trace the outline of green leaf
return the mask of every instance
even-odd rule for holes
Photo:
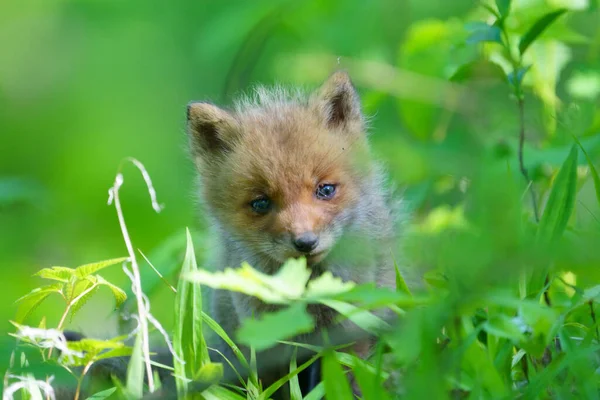
[[[113,394],[117,389],[118,388],[114,387],[109,389],[98,392],[87,398],[87,400],[103,400],[107,398]]]
[[[323,300],[321,303],[333,309],[350,320],[365,331],[376,334],[379,333],[383,329],[389,328],[389,325],[385,321],[371,313],[347,303],[335,300]]]
[[[300,303],[296,303],[280,311],[264,314],[258,319],[247,319],[243,321],[241,326],[237,333],[237,337],[239,342],[248,346],[253,346],[257,351],[261,351],[271,347],[281,340],[287,339],[298,334],[310,332],[314,326],[314,322],[311,316],[307,313],[305,304]]]
[[[502,314],[501,315],[497,315],[489,319],[483,324],[483,328],[488,334],[517,341],[522,340],[524,336],[522,331],[517,324],[514,319]]]
[[[321,381],[313,390],[304,397],[304,400],[320,400],[324,397],[325,393],[324,381]]]
[[[131,356],[133,353],[133,348],[129,347],[121,347],[123,348],[118,348],[110,350],[98,355],[95,359],[95,361],[99,361],[99,360],[117,357]]]
[[[511,0],[495,0],[496,5],[500,13],[500,14],[504,19],[509,13],[511,4]]]
[[[543,16],[538,20],[534,24],[525,34],[521,39],[519,45],[519,51],[522,56],[527,49],[538,37],[543,31],[559,17],[567,11],[564,7],[553,12],[547,14]]]
[[[17,311],[16,322],[21,323],[52,293],[57,293],[62,295],[62,290],[63,284],[57,283],[34,289],[29,293],[16,300],[15,303],[20,303]]]
[[[67,300],[69,304],[88,289],[96,283],[96,279],[94,276],[90,276],[80,279],[75,275],[69,279],[69,280],[65,285],[64,293]]]
[[[126,389],[129,394],[135,398],[139,399],[143,397],[144,375],[144,365],[142,351],[142,335],[140,330],[136,336],[136,338],[133,350],[132,355],[128,364],[126,384]]]
[[[207,314],[203,310],[202,315],[203,322],[212,330],[222,339],[226,342],[226,343],[232,350],[242,365],[245,369],[249,369],[249,365],[247,360],[239,348],[231,339],[218,323],[214,320]]]
[[[323,298],[330,298],[350,290],[355,287],[355,283],[351,281],[344,282],[341,278],[333,276],[332,272],[326,271],[319,277],[308,282],[308,285],[304,297],[311,301],[316,301]]]
[[[99,275],[96,275],[97,283],[98,285],[102,285],[106,286],[110,289],[113,294],[116,303],[114,308],[118,308],[126,301],[127,297],[126,292],[121,289],[115,285],[107,281]]]
[[[596,196],[599,205],[600,203],[600,177],[596,168],[592,160],[583,146],[577,137],[573,136],[577,144],[578,144],[585,156],[593,179]]]
[[[383,388],[383,377],[374,370],[367,367],[366,363],[362,360],[356,358],[353,370],[355,378],[361,390],[364,399],[375,399],[388,400],[390,397]]]
[[[71,320],[81,309],[94,294],[98,291],[99,287],[98,285],[94,285],[85,288],[77,297],[77,301],[72,301],[70,313]],[[84,291],[90,289],[86,292]],[[78,296],[81,295],[81,297]]]
[[[184,275],[198,270],[193,243],[189,230],[185,229],[187,241],[185,257],[179,278],[175,302],[175,318],[176,324],[174,332],[173,341],[175,352],[181,360],[185,360],[185,365],[174,357],[175,376],[192,379],[194,373],[202,368],[209,360],[208,349],[203,335],[202,312],[202,298],[201,287],[199,283],[191,282],[183,279]],[[181,395],[187,391],[186,380],[176,379],[178,391]]]
[[[410,296],[405,293],[396,291],[383,287],[378,287],[373,283],[359,285],[347,292],[334,296],[333,300],[338,300],[359,305],[364,309],[370,309],[387,306],[395,305],[401,307],[409,307],[425,303],[425,300]]]
[[[228,268],[223,271],[211,272],[204,270],[193,271],[184,275],[184,279],[203,284],[216,289],[223,289],[241,293],[258,298],[269,304],[286,304],[301,297],[305,290],[311,272],[306,266],[306,262],[304,258],[288,260],[275,275],[269,275],[252,268],[248,263],[243,263],[241,268],[234,269]]]
[[[475,21],[477,22],[471,22],[466,24],[465,27],[470,34],[466,41],[467,44],[476,44],[482,42],[494,42],[501,43],[501,31],[499,27],[495,26],[491,26],[483,22]]]
[[[506,78],[506,75],[504,71],[498,64],[485,60],[474,60],[459,67],[454,74],[450,77],[450,81],[460,83],[468,81],[494,81],[505,82]]]
[[[127,257],[123,257],[121,258],[117,258],[98,262],[84,265],[80,266],[75,269],[75,273],[78,278],[83,278],[95,273],[104,268],[117,264],[122,263],[130,259]]]
[[[328,400],[346,400],[353,399],[352,391],[348,382],[347,378],[344,373],[341,366],[336,359],[334,354],[331,350],[324,354],[322,362],[323,379],[325,388],[325,395]]]
[[[223,375],[223,364],[219,363],[215,363],[207,362],[201,366],[199,370],[193,375],[194,387],[193,389],[195,393],[200,393],[207,389],[211,386],[217,383],[222,379]]]
[[[575,203],[577,179],[577,161],[578,153],[577,146],[573,145],[569,155],[563,164],[556,177],[540,222],[538,233],[538,239],[545,245],[550,245],[560,238],[565,230],[573,209]]]
[[[291,382],[293,379],[297,379],[299,373],[304,370],[316,361],[320,356],[320,354],[315,355],[298,367],[293,369],[289,373],[282,377],[272,384],[261,393],[258,400],[263,400],[270,399],[273,394],[281,387],[287,382]],[[301,394],[297,394],[296,396],[300,395],[299,399],[303,399],[302,398]],[[298,386],[298,390],[300,389]]]
[[[205,400],[247,400],[247,398],[221,386],[215,385],[202,392],[202,398]]]
[[[400,293],[404,293],[410,296],[412,296],[412,294],[406,282],[401,273],[397,263],[395,259],[394,261],[395,275],[396,287],[396,291]]]
[[[58,266],[54,266],[50,268],[45,268],[37,272],[34,276],[38,276],[42,278],[64,282],[68,282],[68,280],[72,277],[75,272],[75,270],[71,268],[64,267]]]
[[[292,376],[289,379],[290,400],[302,400],[303,398],[301,390],[297,373]],[[297,353],[297,347],[295,347],[293,353],[292,357],[290,361],[290,366],[289,370],[291,374],[298,368],[296,359]]]

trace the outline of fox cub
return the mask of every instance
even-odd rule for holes
[[[314,277],[328,271],[341,278],[359,283],[374,282],[381,286],[395,286],[392,250],[396,242],[398,216],[385,189],[382,168],[371,159],[366,130],[366,122],[356,90],[346,72],[336,72],[316,91],[308,95],[279,88],[271,89],[257,87],[254,97],[240,99],[230,111],[205,102],[191,102],[186,110],[191,155],[199,173],[201,202],[212,222],[218,245],[213,263],[220,268],[237,267],[244,261],[266,273],[274,273],[290,257],[305,257]],[[211,293],[212,316],[230,334],[234,334],[243,319],[257,315],[271,308],[254,298],[227,291],[216,290]],[[324,306],[309,308],[319,328],[331,327],[335,315],[334,311]],[[235,359],[224,342],[217,348],[231,359]],[[366,357],[369,348],[366,344],[359,353]],[[274,354],[280,358],[285,354],[279,349]]]

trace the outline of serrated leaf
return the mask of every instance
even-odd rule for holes
[[[353,398],[352,392],[347,378],[341,366],[336,359],[334,354],[330,350],[324,354],[322,361],[323,378],[325,389],[325,395],[328,400],[348,400]]]
[[[117,389],[118,388],[114,387],[109,389],[98,392],[87,398],[86,400],[103,400],[107,398],[113,394]]]
[[[329,298],[349,291],[357,285],[354,282],[350,281],[343,282],[341,278],[334,276],[330,271],[326,271],[319,277],[310,281],[309,282],[304,296],[313,301],[323,298]]]
[[[530,45],[543,33],[546,28],[550,25],[559,17],[567,11],[564,7],[553,12],[547,14],[543,16],[535,22],[533,26],[529,29],[521,39],[519,43],[519,51],[522,56]]]
[[[34,289],[29,293],[16,300],[15,303],[20,303],[17,312],[16,321],[21,324],[50,294],[55,293],[62,294],[61,290],[64,284],[57,283]]]
[[[236,269],[227,268],[223,271],[210,272],[205,270],[197,270],[184,275],[184,279],[203,284],[216,289],[223,289],[241,293],[258,298],[269,304],[286,304],[301,297],[305,290],[311,272],[306,266],[306,259],[289,259],[275,275],[269,275],[252,268],[248,263],[243,263],[241,267]]]
[[[107,286],[113,294],[116,303],[115,308],[119,308],[126,300],[127,296],[125,292],[117,286],[107,281],[99,275],[96,275],[97,283],[99,285]]]
[[[98,284],[87,288],[86,287],[87,292],[83,291],[80,293],[80,297],[77,298],[77,300],[73,299],[74,300],[71,306],[70,316],[71,320],[81,309],[96,292],[97,292],[99,288]]]
[[[48,285],[33,289],[32,291],[16,300],[15,299],[15,303],[21,302],[24,301],[29,298],[35,296],[41,292],[48,292],[52,293],[53,292],[57,293],[62,294],[61,290],[63,286],[63,284],[59,283],[54,284]]]
[[[466,41],[467,44],[475,44],[483,42],[496,42],[501,43],[501,31],[499,27],[487,24],[483,22],[477,22],[466,23],[465,27],[470,34]]]
[[[125,345],[121,342],[117,342],[113,340],[101,340],[85,338],[75,342],[68,342],[68,348],[75,351],[97,354],[104,350],[111,349],[125,348]]]
[[[133,348],[129,347],[121,347],[123,348],[118,348],[107,351],[95,357],[95,360],[98,361],[104,359],[112,358],[117,357],[131,356],[133,353]]]
[[[186,363],[184,364],[174,357],[175,376],[192,379],[195,372],[202,369],[205,364],[210,361],[208,350],[203,334],[202,313],[202,296],[200,284],[183,279],[184,275],[198,270],[193,243],[189,230],[186,228],[186,252],[178,283],[175,304],[175,318],[176,324],[173,339],[173,343],[176,354]],[[175,379],[179,393],[184,394],[187,390],[187,382],[183,379]]]
[[[126,391],[135,398],[139,399],[143,397],[144,374],[144,366],[142,350],[142,335],[140,330],[136,336],[135,344],[134,345],[132,355],[128,364],[126,383]]]
[[[37,272],[34,276],[38,276],[45,279],[55,280],[63,282],[67,282],[71,278],[75,272],[75,270],[71,268],[58,266],[54,266],[50,268],[45,268]]]
[[[306,304],[298,303],[279,311],[264,314],[258,319],[249,319],[244,320],[237,333],[237,338],[239,342],[248,346],[253,346],[257,351],[261,351],[271,347],[281,340],[288,339],[296,335],[309,332],[314,328],[314,322],[312,318],[306,310]]]
[[[117,258],[83,265],[76,268],[75,273],[78,278],[83,278],[95,273],[107,267],[117,264],[122,263],[130,259],[127,257],[120,257],[122,258]]]

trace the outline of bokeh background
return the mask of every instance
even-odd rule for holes
[[[425,229],[461,222],[464,177],[492,156],[502,159],[517,172],[516,155],[518,112],[506,82],[492,78],[468,85],[469,95],[454,99],[449,81],[461,65],[477,58],[483,50],[503,66],[502,59],[493,45],[465,45],[470,21],[486,21],[486,11],[472,0],[369,0],[271,1],[41,0],[30,2],[4,1],[0,7],[0,264],[2,268],[0,332],[12,330],[8,321],[16,314],[15,300],[43,282],[32,275],[41,268],[56,265],[71,266],[126,255],[114,207],[107,205],[108,192],[122,158],[133,156],[146,165],[164,209],[159,215],[152,210],[142,177],[131,165],[124,168],[125,182],[121,194],[125,215],[135,247],[141,249],[173,284],[181,261],[186,227],[192,228],[200,256],[209,243],[194,197],[194,169],[186,154],[185,107],[190,100],[208,100],[224,105],[256,83],[298,85],[312,89],[338,67],[349,70],[362,97],[365,110],[372,118],[373,150],[388,166],[392,182],[403,189],[416,224]],[[510,32],[523,34],[536,19],[550,10],[565,6],[571,10],[533,46],[527,61],[534,64],[526,79],[527,164],[542,192],[571,148],[571,133],[579,135],[594,160],[600,153],[600,115],[597,110],[600,87],[600,15],[595,0],[513,0]],[[105,338],[116,333],[110,292],[102,290],[68,326]],[[172,317],[173,294],[143,265],[145,276],[151,281],[154,311],[168,327]],[[597,223],[600,213],[589,182],[582,185],[575,217],[583,227]],[[30,324],[37,324],[42,315],[48,315],[48,326],[55,326],[63,307],[58,298],[50,300],[32,315]],[[116,266],[104,274],[112,281],[127,287],[124,273]],[[582,177],[586,172],[584,158],[580,157]]]

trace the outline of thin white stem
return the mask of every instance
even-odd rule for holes
[[[126,225],[119,198],[119,189],[123,182],[123,175],[119,172],[116,177],[115,184],[110,192],[115,205],[121,230],[130,258],[133,274],[135,281],[134,290],[134,294],[136,298],[140,325],[140,333],[142,336],[142,354],[146,367],[149,392],[154,392],[154,381],[151,364],[149,343],[148,326],[148,322],[146,308],[144,304],[141,286],[141,278],[134,250]]]

